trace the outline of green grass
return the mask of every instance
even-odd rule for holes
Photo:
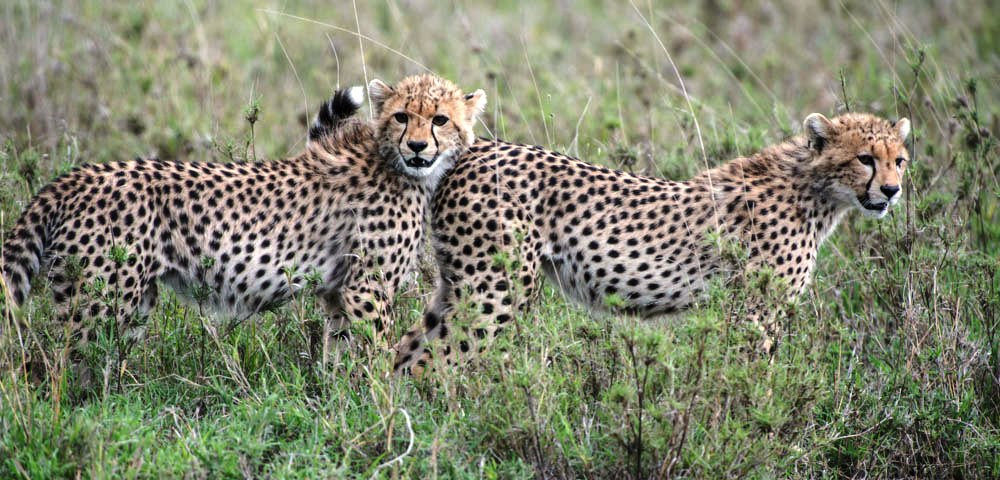
[[[17,0],[0,4],[0,231],[7,232],[35,191],[75,165],[145,156],[218,161],[289,156],[303,147],[307,119],[335,87],[365,83],[365,74],[391,82],[426,68],[488,94],[489,106],[479,133],[554,148],[601,164],[677,179],[794,134],[807,113],[855,110],[911,119],[914,126],[905,200],[880,222],[852,215],[823,248],[811,291],[781,315],[786,335],[771,363],[745,351],[756,332],[740,321],[745,292],[718,289],[702,307],[671,318],[642,321],[625,316],[595,315],[569,304],[550,288],[484,359],[430,379],[392,378],[389,345],[360,341],[320,353],[308,341],[322,317],[309,297],[240,323],[206,317],[167,294],[147,324],[147,336],[130,348],[107,326],[86,358],[99,375],[93,391],[78,390],[45,294],[36,296],[24,311],[31,328],[19,331],[5,318],[0,343],[0,477],[474,477],[478,478],[589,477],[996,478],[1000,476],[1000,171],[998,102],[1000,19],[990,1],[933,2],[672,2],[668,4],[605,2],[357,2],[357,19],[351,2],[292,2],[279,8],[246,2],[178,3],[32,2]],[[396,336],[418,318],[431,289],[426,281],[405,296],[396,310]],[[23,376],[25,361],[43,364],[41,381]],[[355,338],[367,338],[372,326],[354,325]]]

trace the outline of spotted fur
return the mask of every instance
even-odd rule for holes
[[[849,114],[831,119],[813,113],[804,121],[806,133],[748,157],[738,158],[684,182],[638,176],[597,166],[538,147],[483,140],[474,145],[442,183],[433,200],[434,243],[441,276],[436,296],[421,325],[409,331],[397,346],[396,370],[422,369],[431,357],[427,342],[451,338],[436,353],[448,364],[479,349],[514,320],[537,290],[542,272],[569,297],[594,309],[604,309],[609,297],[623,310],[645,316],[673,312],[689,307],[701,297],[711,276],[734,274],[708,234],[716,232],[743,245],[750,256],[743,268],[751,271],[767,266],[787,282],[793,296],[804,292],[815,264],[818,247],[852,207],[879,218],[900,198],[900,180],[909,158],[904,143],[910,127],[906,118],[894,124],[868,114]],[[479,313],[472,326],[458,326],[452,320],[461,304]]]

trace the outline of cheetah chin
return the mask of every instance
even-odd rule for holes
[[[411,178],[422,180],[433,188],[440,180],[453,166],[455,157],[457,152],[453,151],[440,152],[429,159],[423,157],[419,155],[413,155],[407,158],[404,155],[397,151],[394,163],[399,172]]]
[[[874,201],[870,196],[866,195],[860,198],[854,197],[856,203],[855,207],[862,212],[863,215],[870,217],[879,219],[885,217],[889,210],[890,206],[897,202],[883,201]]]

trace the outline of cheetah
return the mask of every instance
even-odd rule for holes
[[[283,303],[311,284],[331,317],[374,323],[377,333],[387,329],[388,307],[401,285],[417,270],[430,194],[441,176],[474,141],[473,127],[486,102],[482,89],[466,95],[452,82],[432,76],[413,76],[392,87],[377,79],[369,84],[369,96],[376,109],[371,122],[353,118],[364,98],[361,86],[339,91],[323,105],[310,130],[305,152],[280,161],[220,163],[167,161],[150,159],[82,166],[45,186],[30,203],[3,244],[1,268],[7,305],[21,305],[28,297],[33,275],[45,270],[58,314],[83,344],[94,339],[90,318],[113,318],[129,332],[156,303],[159,283],[185,294],[196,288],[209,292],[205,305],[233,315],[250,315]],[[94,294],[94,284],[103,286],[104,296]],[[109,251],[118,248],[118,259],[109,258]]]
[[[738,242],[748,253],[743,270],[750,271],[767,267],[786,282],[790,297],[804,292],[816,262],[817,250],[851,208],[880,219],[901,198],[901,179],[909,158],[904,142],[911,126],[906,118],[893,123],[869,114],[849,113],[830,119],[814,112],[804,120],[804,134],[701,173],[684,182],[645,177],[593,165],[542,148],[481,139],[459,161],[440,186],[432,202],[433,243],[441,272],[435,297],[421,324],[407,333],[397,345],[396,372],[422,372],[433,355],[426,349],[429,341],[453,337],[441,347],[439,357],[449,364],[482,350],[485,344],[512,322],[537,290],[542,272],[566,295],[592,309],[605,310],[609,296],[617,310],[644,316],[678,312],[704,297],[710,277],[733,274],[711,234]],[[451,320],[460,304],[481,316],[474,327],[458,327]],[[764,349],[772,349],[775,325],[761,327]]]

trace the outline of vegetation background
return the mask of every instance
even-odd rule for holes
[[[20,331],[5,317],[0,338],[0,478],[104,477],[474,477],[481,478],[588,477],[1000,478],[1000,127],[1000,13],[992,0],[626,1],[493,2],[472,0],[136,2],[9,0],[0,4],[0,231],[8,232],[26,203],[46,182],[78,165],[152,155],[167,159],[226,161],[285,157],[303,148],[307,120],[335,88],[430,71],[487,92],[490,103],[479,133],[560,150],[608,166],[676,179],[795,134],[808,112],[868,111],[891,118],[908,116],[914,126],[905,200],[880,222],[852,215],[822,250],[812,290],[785,317],[786,336],[772,364],[748,355],[743,347],[753,330],[739,322],[741,292],[720,288],[702,307],[663,322],[595,315],[569,304],[551,289],[486,359],[431,379],[392,378],[389,346],[360,340],[331,353],[326,366],[308,351],[308,329],[322,318],[308,296],[241,323],[210,318],[166,293],[141,343],[124,350],[111,326],[89,354],[90,365],[104,373],[96,392],[78,392],[61,354],[66,350],[43,292],[26,309],[30,330]],[[418,319],[431,285],[429,279],[402,298],[396,334]],[[39,384],[19,368],[30,359],[44,362],[48,373]],[[367,326],[356,325],[355,338],[365,339]]]

